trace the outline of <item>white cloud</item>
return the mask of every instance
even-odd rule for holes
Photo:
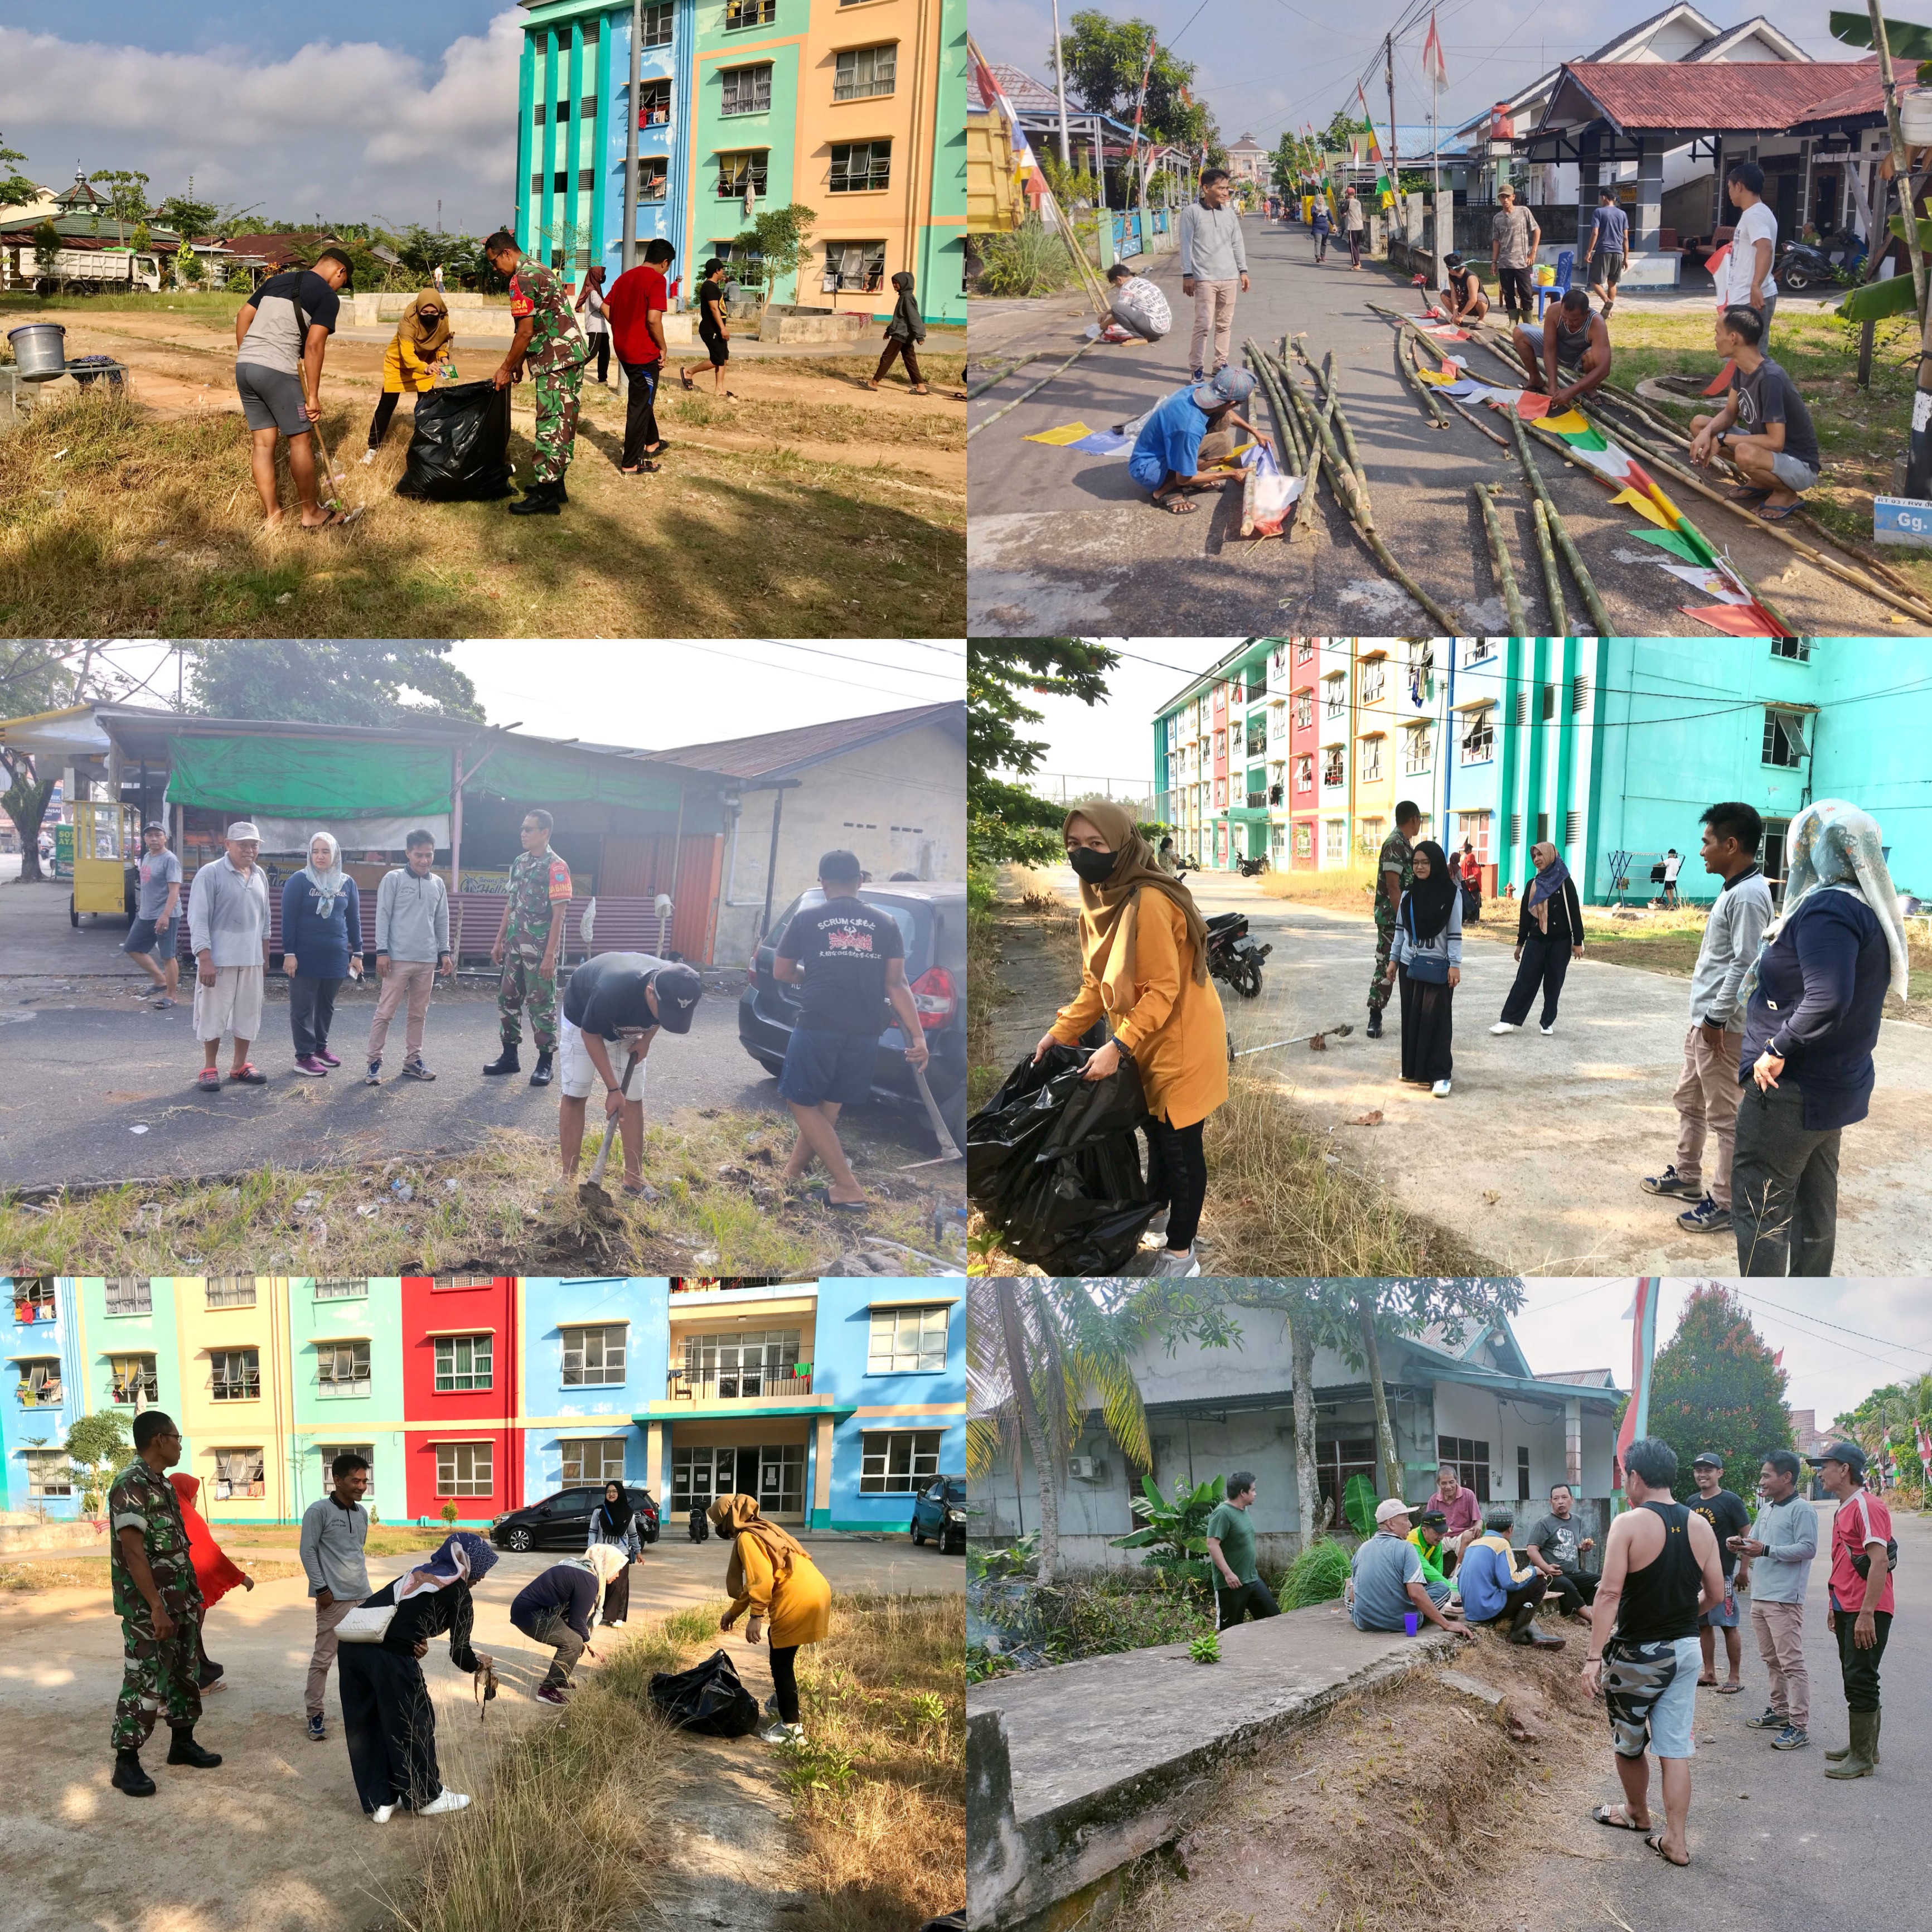
[[[376,43],[311,43],[282,61],[254,62],[235,52],[178,53],[80,41],[0,26],[0,127],[37,178],[58,185],[75,166],[136,168],[150,176],[152,197],[184,190],[192,173],[198,196],[230,204],[256,204],[268,216],[433,221],[440,196],[446,226],[478,229],[508,218],[512,200],[520,14],[513,8],[494,17],[484,34],[454,38],[434,65]]]

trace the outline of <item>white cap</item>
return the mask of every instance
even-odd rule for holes
[[[1377,1508],[1375,1520],[1378,1526],[1398,1517],[1406,1518],[1412,1512],[1411,1507],[1399,1498],[1390,1498],[1382,1502]]]
[[[233,823],[228,828],[225,836],[229,839],[236,841],[252,840],[259,842],[261,836],[259,826],[253,821],[243,820]]]

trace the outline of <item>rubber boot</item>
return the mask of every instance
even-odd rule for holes
[[[158,1787],[141,1766],[137,1750],[117,1750],[112,1781],[113,1786],[134,1797],[143,1797],[154,1795]]]
[[[1846,1755],[1840,1762],[1828,1766],[1824,1774],[1829,1778],[1841,1780],[1873,1774],[1876,1767],[1874,1761],[1878,1728],[1877,1712],[1850,1712],[1850,1746]]]
[[[562,504],[560,485],[552,483],[535,483],[523,497],[508,506],[508,514],[514,515],[560,515]]]
[[[1882,1724],[1882,1711],[1873,1713],[1870,1761],[1874,1768],[1882,1766],[1882,1757],[1879,1746]],[[1851,1755],[1850,1745],[1846,1748],[1828,1751],[1825,1754],[1827,1761],[1834,1763],[1842,1762]]]
[[[534,1087],[547,1086],[551,1082],[553,1066],[553,1053],[551,1050],[539,1049],[536,1065],[530,1076],[529,1084]]]
[[[496,1060],[486,1064],[482,1071],[485,1076],[500,1076],[514,1073],[520,1070],[518,1045],[513,1042],[507,1042],[503,1045],[501,1054]]]
[[[192,1725],[174,1728],[166,1762],[170,1766],[185,1765],[200,1768],[213,1768],[223,1762],[220,1754],[210,1753],[194,1741]]]

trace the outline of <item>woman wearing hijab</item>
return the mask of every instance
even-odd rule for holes
[[[596,380],[600,386],[607,386],[612,338],[604,292],[604,269],[602,266],[593,265],[586,268],[583,284],[574,308],[584,314],[583,326],[587,344],[596,356]]]
[[[433,388],[439,368],[453,349],[453,337],[446,297],[432,287],[415,296],[400,317],[396,332],[386,352],[383,366],[383,388],[373,417],[363,464],[371,464],[384,438],[401,394],[406,388],[420,394]]]
[[[902,358],[913,394],[924,394],[930,393],[919,367],[914,345],[926,340],[926,328],[914,292],[915,278],[909,272],[900,271],[891,277],[892,286],[900,292],[885,328],[886,344],[879,364],[866,386],[877,391],[896,357]]]
[[[206,1612],[236,1585],[252,1592],[256,1580],[236,1567],[221,1550],[194,1504],[200,1485],[199,1478],[178,1472],[170,1474],[168,1480],[176,1492],[189,1542],[191,1564],[205,1603],[202,1618],[196,1630],[199,1688],[204,1693],[225,1687],[224,1667],[208,1658],[205,1647]]]
[[[798,1742],[803,1738],[795,1672],[796,1651],[803,1644],[823,1641],[830,1631],[830,1586],[802,1546],[782,1528],[762,1517],[755,1498],[740,1492],[716,1499],[706,1514],[720,1534],[734,1539],[724,1585],[733,1601],[719,1622],[721,1630],[729,1631],[740,1616],[749,1612],[745,1640],[757,1646],[768,1626],[775,1696],[765,1707],[775,1721],[760,1735],[766,1742]]]
[[[1388,976],[1392,984],[1400,977],[1401,1004],[1401,1078],[1405,1083],[1430,1086],[1436,1097],[1447,1097],[1451,1091],[1454,988],[1460,983],[1462,948],[1462,908],[1460,886],[1439,844],[1425,840],[1414,848],[1412,884],[1402,896],[1395,922]]]
[[[1732,1213],[1742,1274],[1828,1276],[1834,1255],[1840,1137],[1844,1127],[1867,1117],[1875,1077],[1873,1056],[1887,992],[1905,1000],[1909,980],[1906,939],[1876,823],[1863,811],[1843,801],[1822,800],[1805,808],[1787,828],[1788,873],[1780,915],[1766,926],[1757,956],[1739,989],[1745,1022],[1738,1077],[1741,1088],[1732,1178]]]
[[[1543,998],[1539,1029],[1546,1036],[1554,1032],[1559,997],[1571,957],[1582,955],[1584,934],[1580,902],[1574,882],[1552,842],[1544,841],[1532,845],[1531,856],[1535,874],[1520,904],[1518,938],[1514,954],[1519,968],[1498,1022],[1490,1029],[1492,1035],[1520,1030],[1540,988]]]
[[[470,1647],[474,1614],[470,1588],[496,1563],[496,1552],[483,1538],[471,1532],[454,1532],[429,1559],[365,1599],[359,1609],[394,1610],[380,1642],[340,1641],[337,1656],[345,1735],[357,1792],[364,1812],[379,1824],[388,1822],[399,1803],[422,1815],[440,1815],[467,1808],[471,1798],[442,1786],[435,1754],[435,1712],[419,1662],[433,1636],[448,1633],[450,1660],[458,1670],[472,1673],[488,1670],[493,1659]]]
[[[1184,884],[1162,872],[1128,811],[1112,802],[1093,802],[1068,814],[1063,832],[1070,862],[1081,882],[1082,989],[1036,1046],[1036,1061],[1053,1045],[1075,1046],[1096,1020],[1105,1019],[1112,1036],[1086,1063],[1085,1077],[1097,1080],[1114,1072],[1124,1053],[1137,1063],[1148,1106],[1148,1186],[1156,1198],[1166,1201],[1166,1245],[1156,1256],[1155,1274],[1186,1277],[1201,1273],[1193,1243],[1208,1186],[1202,1125],[1228,1096],[1226,1030],[1220,1000],[1208,976],[1206,928]]]
[[[327,832],[317,832],[310,842],[308,863],[285,881],[282,896],[281,927],[284,970],[289,980],[290,1018],[297,1070],[311,1077],[322,1077],[341,1063],[328,1045],[338,993],[345,979],[362,976],[362,935],[358,886],[341,866],[338,842]]]
[[[536,1694],[539,1700],[560,1706],[567,1702],[575,1664],[586,1652],[605,1606],[610,1585],[624,1569],[626,1560],[620,1550],[610,1544],[593,1544],[582,1559],[552,1565],[527,1583],[513,1600],[509,1613],[512,1625],[537,1646],[553,1649],[553,1660]]]
[[[601,1546],[614,1550],[622,1560],[622,1564],[607,1583],[602,1607],[602,1622],[607,1628],[622,1628],[627,1620],[629,1588],[628,1565],[639,1560],[641,1552],[638,1527],[623,1485],[614,1480],[606,1484],[602,1501],[590,1516],[587,1551],[593,1554]]]

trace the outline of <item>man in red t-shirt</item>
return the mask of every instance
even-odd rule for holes
[[[1838,1503],[1832,1531],[1828,1626],[1837,1636],[1851,1740],[1847,1750],[1827,1752],[1829,1778],[1850,1778],[1871,1775],[1877,1767],[1880,1722],[1880,1667],[1892,1619],[1894,1596],[1888,1555],[1892,1528],[1886,1506],[1864,1487],[1866,1454],[1856,1444],[1840,1441],[1806,1460],[1819,1470],[1823,1486]]]
[[[1438,1492],[1432,1504],[1444,1512],[1446,1522],[1438,1557],[1445,1574],[1452,1574],[1455,1564],[1481,1532],[1480,1503],[1474,1489],[1461,1483],[1456,1466],[1444,1462],[1438,1468]]]
[[[666,350],[662,317],[669,302],[664,272],[676,254],[670,242],[658,238],[645,244],[642,263],[620,276],[604,300],[614,350],[628,385],[626,435],[620,469],[625,475],[658,469],[655,458],[664,448],[655,416],[655,396]]]

